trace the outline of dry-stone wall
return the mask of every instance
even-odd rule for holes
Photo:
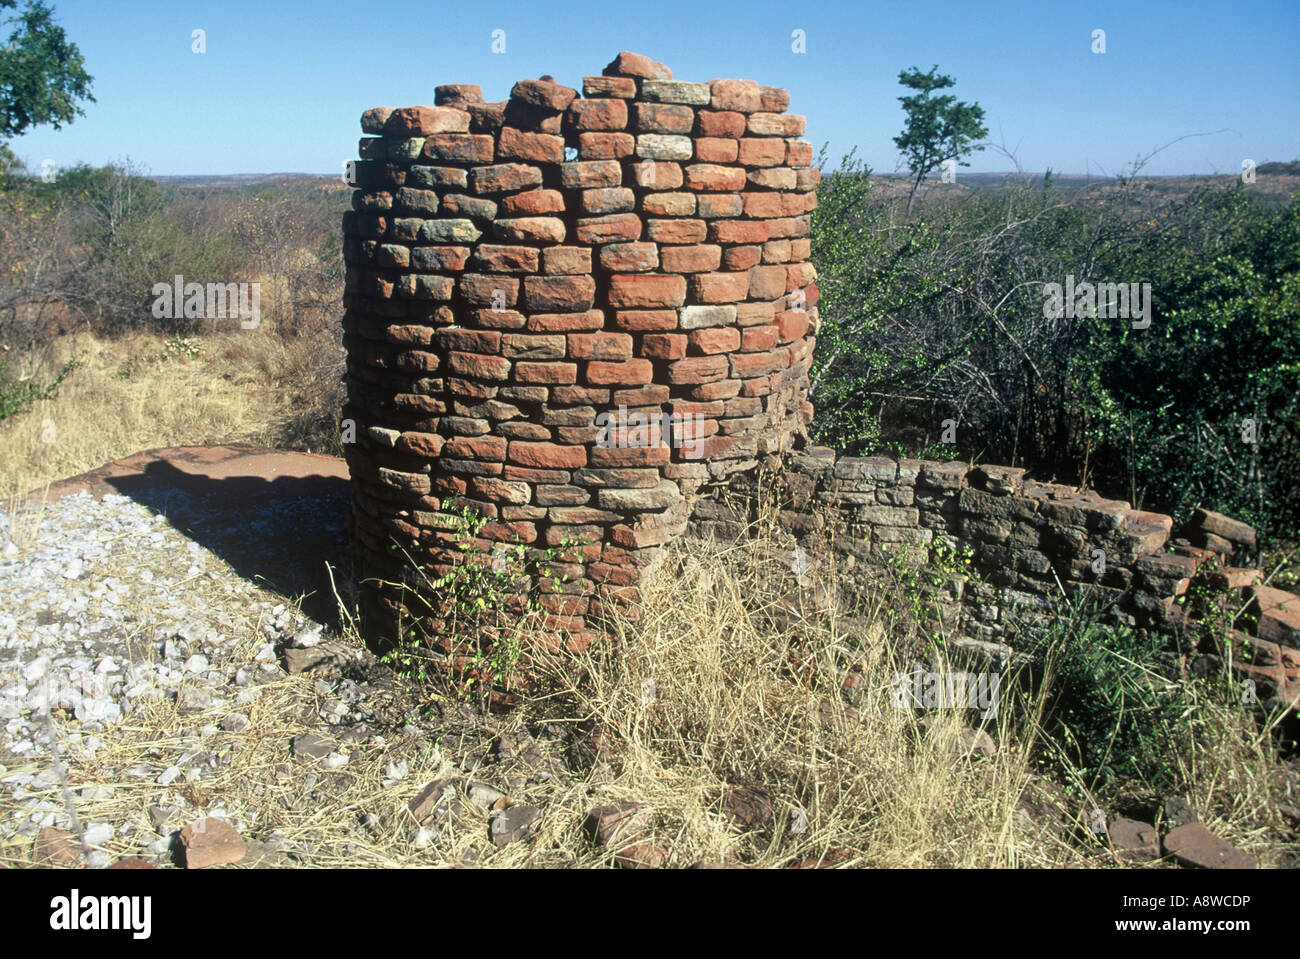
[[[485,103],[475,85],[438,86],[434,105],[365,112],[353,207],[344,220],[349,403],[344,415],[358,426],[348,450],[368,619],[387,630],[414,619],[435,639],[445,624],[436,601],[416,610],[400,583],[447,574],[461,558],[445,510],[468,505],[491,521],[479,531],[479,544],[520,543],[537,555],[575,541],[583,544],[566,556],[564,591],[541,596],[553,630],[579,649],[600,634],[592,627],[611,603],[635,612],[641,571],[655,563],[662,544],[686,529],[690,498],[705,484],[754,467],[760,454],[789,447],[809,423],[808,374],[814,342],[817,290],[809,257],[809,219],[819,178],[801,116],[787,114],[788,93],[747,80],[675,81],[666,66],[623,52],[600,75],[584,78],[582,95],[548,77],[516,83],[507,102]],[[519,568],[521,594],[538,584],[526,563]]]
[[[1032,481],[1021,468],[879,457],[845,457],[828,448],[810,447],[779,459],[770,457],[761,470],[731,480],[728,497],[705,498],[694,508],[691,533],[726,541],[741,535],[766,507],[813,557],[836,553],[840,590],[870,587],[873,571],[892,559],[933,569],[963,567],[944,558],[970,554],[973,577],[952,574],[931,590],[927,578],[916,585],[928,592],[929,612],[962,638],[955,644],[998,661],[1009,659],[1024,618],[1038,618],[1081,596],[1096,601],[1114,620],[1136,629],[1182,635],[1193,666],[1215,668],[1231,649],[1231,667],[1240,678],[1253,680],[1260,701],[1274,696],[1300,703],[1300,597],[1264,585],[1259,570],[1247,566],[1256,551],[1256,533],[1248,524],[1201,509],[1176,537],[1171,516],[1132,509],[1130,505],[1070,486]],[[1197,636],[1193,621],[1219,611],[1245,629],[1226,628],[1227,644]]]
[[[366,627],[381,638],[412,627],[447,653],[449,596],[435,584],[467,562],[453,513],[466,507],[486,521],[471,544],[509,564],[511,613],[533,595],[545,612],[539,628],[552,646],[580,650],[602,635],[601,617],[616,607],[632,618],[664,544],[688,530],[708,536],[740,536],[764,496],[779,498],[781,525],[810,542],[833,530],[849,578],[891,556],[934,565],[938,551],[971,548],[981,580],[949,582],[934,608],[975,643],[1001,649],[1015,637],[1016,610],[1041,610],[1081,590],[1108,601],[1115,615],[1139,629],[1180,630],[1192,606],[1182,600],[1195,582],[1220,589],[1221,601],[1250,604],[1253,635],[1233,633],[1232,666],[1271,694],[1300,695],[1300,598],[1261,585],[1243,563],[1254,546],[1253,530],[1226,517],[1200,512],[1183,539],[1172,539],[1173,520],[1067,487],[1030,481],[1019,468],[850,457],[807,445],[808,375],[818,322],[808,226],[820,175],[786,92],[745,80],[675,81],[667,67],[626,51],[576,91],[546,77],[516,83],[507,101],[485,103],[476,85],[438,86],[434,105],[366,111],[352,208],[344,220],[349,401],[343,417],[356,429],[348,450]]]

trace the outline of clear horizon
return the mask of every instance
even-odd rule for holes
[[[31,170],[130,160],[154,176],[330,175],[356,154],[360,114],[371,106],[431,103],[436,84],[478,83],[488,100],[504,99],[514,81],[549,73],[574,88],[625,48],[659,59],[684,81],[740,76],[791,91],[790,112],[806,115],[814,151],[826,143],[832,168],[853,147],[879,175],[901,171],[893,138],[903,127],[898,71],[935,65],[958,81],[949,94],[984,107],[990,142],[1006,147],[1024,170],[1106,178],[1127,171],[1136,158],[1154,154],[1141,173],[1154,176],[1237,174],[1243,162],[1290,162],[1300,157],[1300,4],[1266,1],[1233,15],[1210,3],[1096,3],[1084,13],[1023,4],[928,4],[923,15],[902,6],[874,12],[858,4],[829,3],[791,13],[783,6],[725,2],[708,8],[667,0],[630,25],[599,3],[570,3],[542,8],[492,2],[441,12],[428,3],[394,0],[372,15],[338,3],[193,2],[57,0],[54,15],[84,56],[97,101],[63,130],[41,127],[9,142]],[[1007,173],[1016,164],[992,147],[972,155],[958,173]],[[504,30],[505,53],[491,52],[496,30]],[[1105,30],[1105,52],[1093,53],[1095,30]],[[194,30],[203,30],[206,52],[194,53]],[[806,52],[794,51],[801,30]]]

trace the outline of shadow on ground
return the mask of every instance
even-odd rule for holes
[[[331,567],[340,594],[350,603],[353,578],[352,546],[345,527],[350,486],[344,461],[332,457],[271,450],[246,444],[203,447],[180,447],[146,451],[51,486],[48,496],[51,501],[85,489],[97,498],[108,492],[125,495],[167,518],[171,525],[230,564],[240,576],[293,598],[306,594],[301,609],[312,618],[337,629],[341,618],[326,566]]]

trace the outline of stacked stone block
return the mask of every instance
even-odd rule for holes
[[[808,261],[810,216],[819,179],[801,117],[787,113],[788,93],[747,80],[675,81],[667,67],[626,51],[576,91],[547,77],[516,83],[508,100],[489,104],[473,84],[439,86],[434,105],[366,111],[352,209],[343,219],[348,403],[343,416],[356,424],[356,442],[347,446],[366,618],[380,634],[412,622],[436,644],[446,625],[436,590],[400,590],[445,575],[463,560],[448,511],[467,506],[486,519],[477,544],[518,543],[534,558],[563,548],[562,561],[540,572],[524,563],[518,568],[517,594],[548,584],[557,564],[565,582],[540,598],[557,641],[579,650],[599,636],[602,616],[616,607],[635,618],[641,582],[666,542],[686,530],[691,501],[704,486],[756,467],[760,457],[793,447],[809,424],[808,377],[817,324],[815,271]],[[637,426],[634,416],[673,418]]]
[[[738,476],[729,484],[742,506],[724,505],[717,496],[702,499],[694,509],[689,530],[695,535],[728,541],[743,534],[746,525],[757,517],[760,500],[776,495],[780,525],[820,553],[830,541],[842,555],[841,574],[851,589],[855,564],[870,568],[894,556],[919,566],[939,566],[938,552],[971,551],[979,578],[943,584],[931,611],[966,637],[1003,646],[1014,641],[1019,618],[1057,612],[1063,599],[1084,594],[1105,604],[1117,620],[1136,629],[1184,633],[1195,607],[1187,602],[1192,585],[1208,586],[1225,612],[1247,611],[1248,632],[1229,629],[1226,643],[1195,649],[1216,666],[1230,652],[1233,672],[1256,683],[1260,697],[1275,696],[1300,705],[1300,597],[1260,584],[1258,570],[1245,567],[1257,545],[1249,524],[1199,509],[1180,537],[1173,537],[1174,519],[1069,486],[1032,481],[1020,468],[880,457],[845,457],[825,447],[812,447],[764,463],[769,473]]]

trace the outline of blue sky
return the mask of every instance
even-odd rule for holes
[[[1300,4],[1293,0],[1238,5],[1219,2],[971,2],[715,3],[633,0],[617,3],[385,0],[381,3],[271,0],[53,0],[57,18],[83,53],[97,101],[61,132],[43,127],[13,141],[12,148],[33,167],[132,160],[156,175],[335,171],[355,155],[359,115],[369,106],[432,103],[434,86],[449,82],[479,83],[487,100],[505,99],[514,80],[549,73],[572,87],[599,71],[623,48],[667,63],[679,80],[745,77],[791,90],[791,111],[808,116],[808,137],[817,148],[828,141],[833,160],[854,145],[877,172],[893,172],[900,160],[891,139],[903,128],[898,70],[935,65],[957,79],[956,96],[984,106],[990,140],[1014,151],[1025,170],[1114,175],[1142,156],[1185,136],[1150,160],[1144,172],[1155,174],[1237,172],[1246,157],[1261,162],[1300,159]],[[992,150],[972,157],[972,172],[1013,169],[1013,162]],[[192,30],[206,30],[206,54],[192,53]],[[506,53],[492,53],[492,31],[505,30]],[[1106,53],[1092,53],[1094,29],[1105,30]],[[806,54],[791,52],[794,30],[805,31]]]

